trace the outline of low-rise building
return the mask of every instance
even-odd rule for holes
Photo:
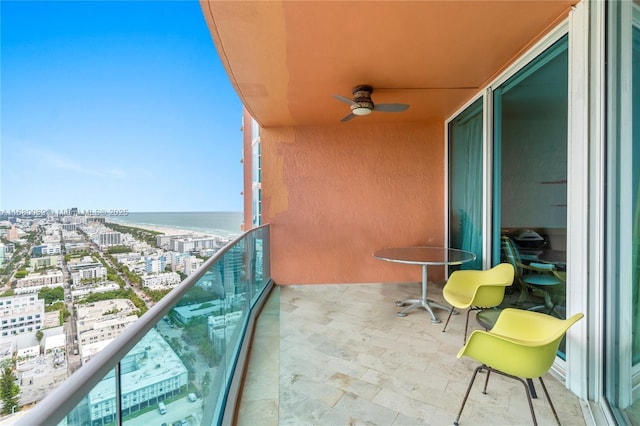
[[[36,246],[32,247],[32,256],[34,257],[59,254],[61,253],[61,244],[58,242],[51,242],[49,243],[43,244]]]
[[[91,283],[100,281],[106,279],[107,275],[107,269],[102,264],[98,263],[93,263],[90,265],[76,266],[71,273],[72,282],[74,286],[79,286],[85,283]]]
[[[76,326],[82,361],[83,363],[88,361],[91,357],[119,335],[130,325],[136,321],[138,317],[133,313],[136,309],[132,302],[127,299],[113,299],[109,300],[94,302],[86,305],[81,305],[77,307],[77,321]]]
[[[0,297],[0,338],[5,338],[9,336],[34,332],[41,329],[43,325],[44,315],[44,300],[33,294],[27,295],[17,295],[4,297]]]
[[[14,290],[16,294],[36,293],[45,287],[53,288],[56,287],[60,287],[64,285],[64,277],[62,271],[47,271],[43,273],[32,273],[23,278],[17,280]]]
[[[56,255],[50,255],[52,256],[36,257],[31,258],[30,263],[31,267],[35,269],[48,268],[53,267],[57,267],[60,261],[60,256]]]
[[[243,316],[241,310],[227,314],[208,317],[208,337],[213,343],[215,349],[220,353],[224,353],[224,348],[231,340],[236,338],[234,334],[237,324]]]
[[[121,382],[122,386],[120,403],[123,417],[147,407],[155,405],[184,391],[188,383],[188,371],[179,357],[165,340],[152,328],[129,353],[121,362]],[[103,424],[113,422],[115,418],[116,408],[116,396],[113,384],[113,371],[89,392],[89,403],[77,409],[89,411],[80,415],[88,415],[91,424]]]
[[[177,285],[181,282],[181,278],[177,273],[173,272],[166,272],[158,274],[150,275],[146,275],[142,277],[143,286],[148,288],[152,290],[161,290],[175,287]]]
[[[188,305],[178,306],[173,308],[173,312],[175,313],[177,319],[183,324],[187,324],[192,320],[199,317],[208,317],[212,315],[219,315],[225,307],[224,301],[220,300],[215,301]]]
[[[85,296],[92,293],[102,293],[110,291],[115,291],[121,288],[119,285],[111,281],[102,281],[102,282],[83,285],[73,286],[71,290],[71,295],[74,300]]]

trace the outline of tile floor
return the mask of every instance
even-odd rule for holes
[[[259,319],[237,419],[237,425],[452,425],[477,362],[467,358],[457,359],[456,354],[462,345],[465,314],[453,316],[446,333],[442,333],[443,324],[432,324],[427,313],[422,310],[414,310],[405,318],[396,317],[395,301],[419,296],[419,283],[371,284],[288,286],[276,287]],[[460,425],[531,425],[532,421],[522,385],[514,380],[492,374],[487,395],[481,393],[484,373],[476,381],[460,421]],[[585,425],[580,401],[554,376],[548,374],[544,379],[562,423],[566,425]],[[539,425],[556,424],[537,381],[540,398],[533,401]],[[441,285],[429,283],[429,297],[443,304]],[[472,314],[469,330],[480,328]],[[444,322],[447,313],[436,309],[436,315]]]

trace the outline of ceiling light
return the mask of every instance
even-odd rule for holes
[[[352,108],[352,113],[355,115],[361,116],[370,114],[371,113],[371,109],[363,107]]]

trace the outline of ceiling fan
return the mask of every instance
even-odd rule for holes
[[[371,98],[371,94],[373,90],[372,86],[366,85],[358,85],[352,89],[353,96],[353,100],[339,95],[332,95],[335,99],[351,105],[351,113],[341,119],[342,122],[349,121],[357,116],[368,115],[373,111],[388,112],[403,112],[410,106],[406,104],[391,103],[383,104],[374,104]]]

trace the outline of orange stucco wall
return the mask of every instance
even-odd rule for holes
[[[371,256],[376,249],[392,246],[437,245],[444,244],[444,184],[445,162],[443,124],[371,124],[373,117],[363,117],[361,123],[351,122],[333,126],[270,128],[261,129],[262,160],[263,222],[271,224],[271,272],[276,284],[292,284],[390,282],[420,281],[420,266],[397,264],[376,260]],[[441,269],[430,270],[430,279],[442,279]]]

